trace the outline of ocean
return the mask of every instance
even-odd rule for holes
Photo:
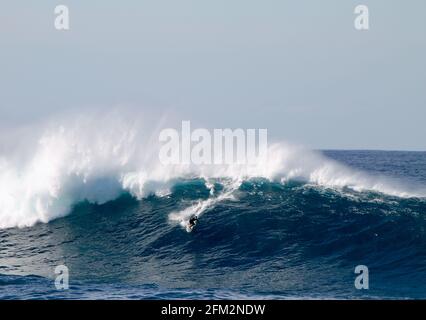
[[[0,299],[329,299],[425,299],[426,293],[426,152],[372,151],[280,151],[275,150],[271,161],[283,163],[280,169],[257,171],[246,174],[226,174],[219,170],[218,174],[177,173],[160,186],[148,177],[137,187],[116,170],[121,164],[108,167],[101,161],[95,161],[85,168],[102,167],[96,174],[82,174],[82,167],[54,177],[62,187],[46,193],[43,186],[26,191],[19,203],[3,199],[0,217]],[[11,197],[19,191],[23,182],[3,163],[0,189],[12,188]],[[64,264],[69,270],[69,290],[58,290],[55,286],[55,268]],[[357,289],[354,284],[357,275],[354,271],[359,264],[369,268],[369,289]],[[102,194],[111,189],[111,173],[121,177],[119,188],[101,200],[93,198],[93,188]],[[199,216],[199,222],[192,232],[186,232],[182,221],[195,214]],[[58,199],[68,210],[57,214],[59,205],[51,199]],[[47,204],[49,210],[37,210]],[[40,159],[32,161],[40,165]]]

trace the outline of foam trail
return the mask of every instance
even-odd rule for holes
[[[262,158],[254,165],[174,165],[164,166],[158,159],[158,130],[166,125],[153,126],[157,122],[133,114],[127,115],[121,110],[116,113],[93,114],[55,119],[32,129],[28,135],[24,134],[15,139],[19,144],[6,139],[7,135],[0,137],[0,228],[31,226],[38,222],[46,222],[68,214],[76,203],[85,200],[95,203],[102,203],[117,198],[122,192],[128,192],[140,200],[153,193],[160,196],[168,193],[175,182],[184,179],[199,178],[209,181],[213,179],[238,182],[257,177],[284,182],[295,179],[322,186],[333,188],[349,187],[357,191],[369,190],[401,197],[426,197],[425,189],[410,189],[400,183],[393,182],[350,169],[317,153],[284,143],[277,143],[268,145],[268,157]],[[225,197],[229,196],[239,185],[235,183],[233,188],[194,205],[177,215],[183,217],[192,212],[201,213]]]
[[[207,209],[211,208],[219,202],[228,199],[234,199],[233,195],[234,191],[238,189],[243,181],[237,180],[226,183],[223,191],[219,195],[210,197],[208,199],[196,202],[196,203],[178,212],[173,212],[169,214],[169,220],[176,223],[179,223],[182,228],[186,228],[189,220],[193,215],[200,217]],[[210,194],[213,195],[214,194],[214,190],[211,183],[206,182],[206,187],[210,186]]]

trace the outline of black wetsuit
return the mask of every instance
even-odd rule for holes
[[[198,219],[195,215],[194,217],[191,217],[189,221],[189,225],[192,227],[195,226],[196,222],[197,224]]]

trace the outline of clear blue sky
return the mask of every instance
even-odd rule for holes
[[[209,127],[269,128],[269,137],[297,142],[313,148],[340,148],[426,150],[426,2],[422,0],[359,0],[271,0],[263,1],[235,0],[75,1],[19,1],[2,2],[0,13],[0,126],[10,126],[66,109],[79,108],[82,112],[91,105],[107,107],[130,103],[145,112],[172,110],[181,117]],[[59,4],[69,5],[71,31],[59,32],[53,28],[54,7]],[[354,7],[359,4],[367,4],[370,10],[370,31],[362,32],[354,30]]]

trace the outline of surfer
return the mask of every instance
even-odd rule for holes
[[[191,217],[188,222],[188,229],[191,230],[192,230],[197,223],[198,221],[198,217],[195,215]]]

